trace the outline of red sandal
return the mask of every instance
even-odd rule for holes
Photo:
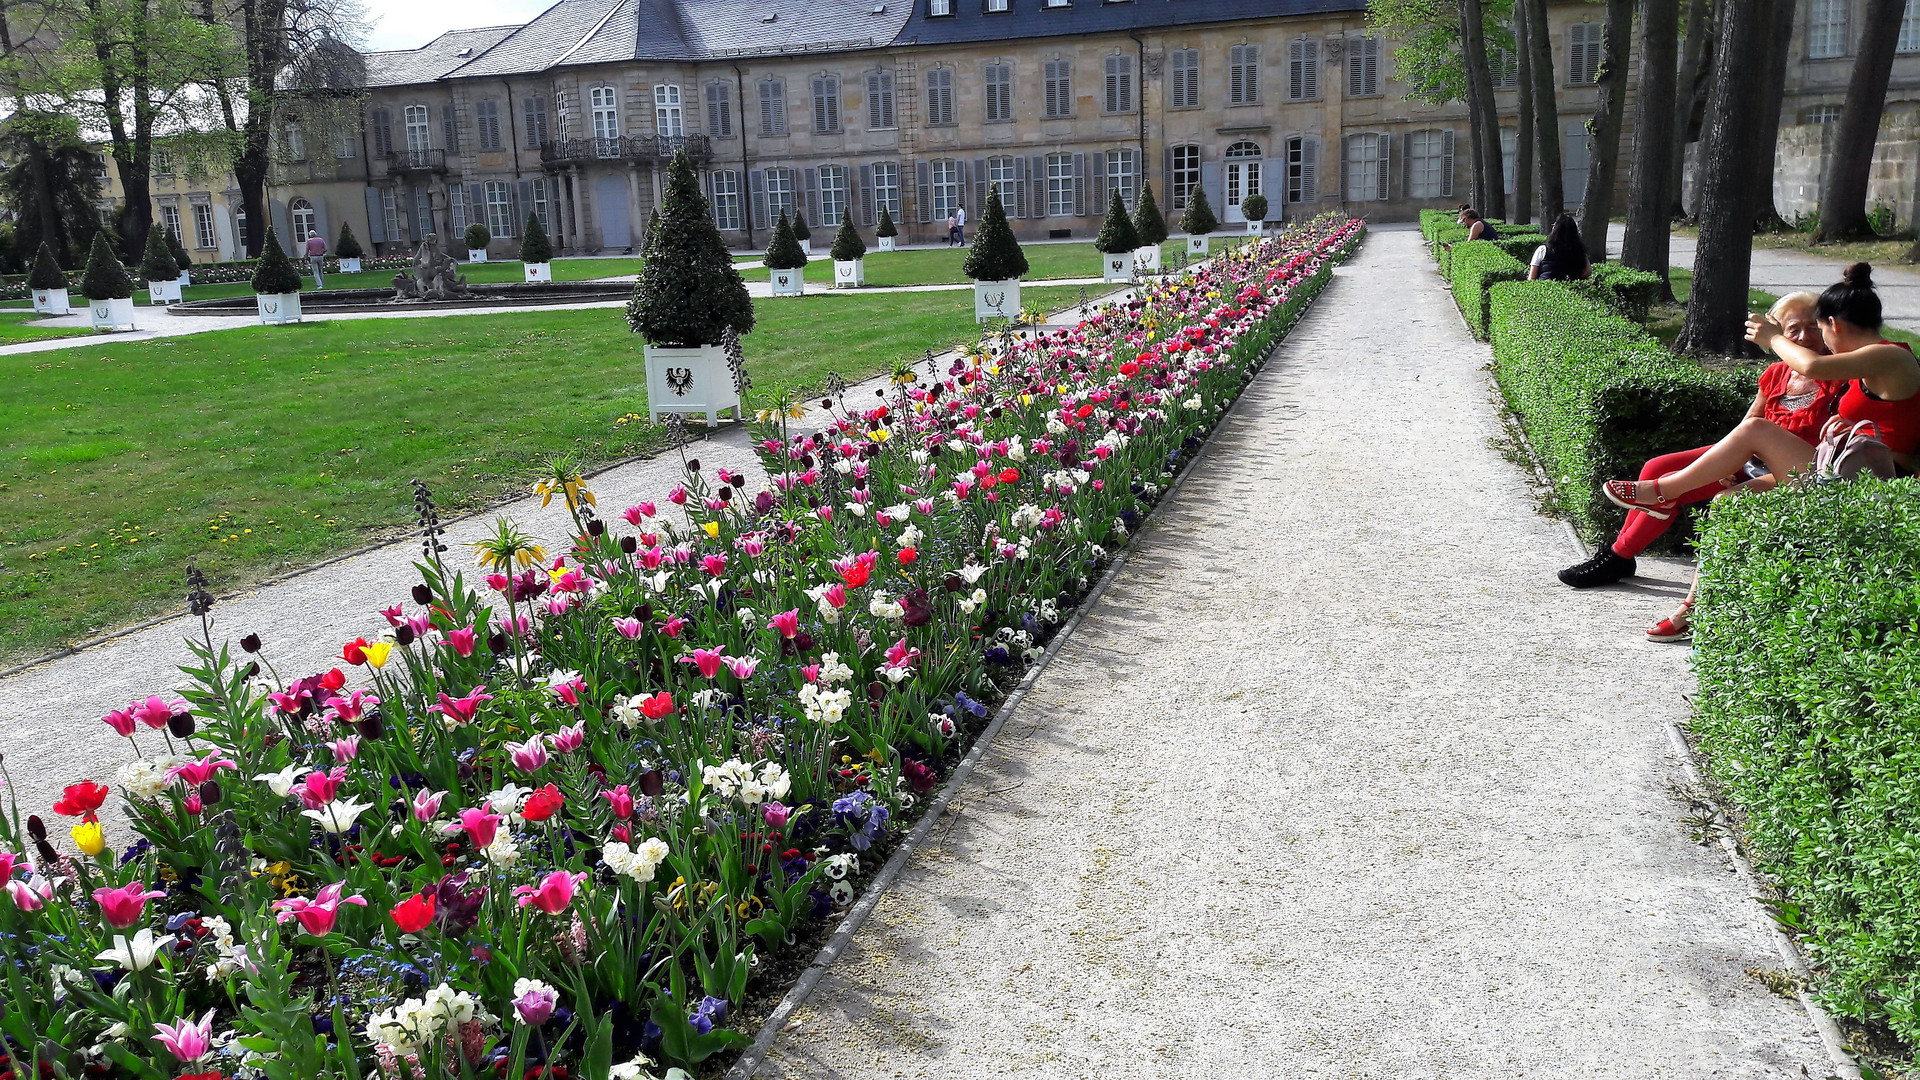
[[[1675,643],[1689,640],[1692,635],[1692,628],[1688,617],[1694,602],[1690,599],[1683,602],[1679,609],[1672,615],[1665,618],[1647,631],[1646,635],[1649,641],[1660,643]]]
[[[1659,493],[1658,480],[1646,481],[1632,481],[1610,480],[1601,485],[1601,493],[1615,504],[1627,510],[1639,510],[1656,519],[1665,520],[1671,517],[1678,504],[1673,500],[1665,498]]]

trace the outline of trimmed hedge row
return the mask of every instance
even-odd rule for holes
[[[1547,237],[1538,233],[1528,232],[1509,236],[1504,235],[1491,242],[1497,244],[1508,254],[1524,264],[1530,264],[1534,252],[1540,247],[1545,245]]]
[[[1590,295],[1632,321],[1644,325],[1652,304],[1661,297],[1663,281],[1658,275],[1612,263],[1593,265],[1590,278],[1581,284]]]
[[[1483,340],[1488,337],[1489,291],[1496,283],[1525,280],[1528,269],[1526,265],[1503,250],[1496,243],[1487,241],[1461,241],[1455,245],[1449,259],[1448,281],[1455,300],[1474,335]]]
[[[1496,380],[1544,467],[1561,508],[1590,543],[1611,535],[1624,522],[1624,512],[1600,495],[1597,487],[1608,478],[1636,477],[1643,462],[1658,454],[1713,443],[1742,418],[1756,389],[1754,372],[1714,373],[1672,354],[1642,329],[1564,282],[1537,281],[1494,284],[1489,306]],[[1661,541],[1669,550],[1687,537],[1688,529],[1671,529]]]
[[[1864,1021],[1883,1022],[1910,1045],[1920,1044],[1920,485],[1912,480],[1882,481],[1863,479],[1720,501],[1699,539],[1702,571],[1693,660],[1701,688],[1692,725],[1712,775],[1742,813],[1752,853],[1784,893],[1783,919],[1801,933],[1814,967],[1828,973],[1819,994],[1835,1012]]]

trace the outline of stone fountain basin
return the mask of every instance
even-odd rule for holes
[[[628,300],[633,284],[613,281],[581,281],[577,282],[480,284],[467,286],[472,297],[444,301],[396,300],[391,288],[302,291],[300,298],[302,315],[309,317],[331,313],[393,312],[417,309],[451,310],[464,308],[535,307]],[[257,309],[254,296],[250,293],[238,296],[188,301],[167,306],[167,313],[178,316],[215,316],[254,315]]]

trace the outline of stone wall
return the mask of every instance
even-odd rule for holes
[[[1893,210],[1898,227],[1911,228],[1919,211],[1920,189],[1920,112],[1906,111],[1884,117],[1875,149],[1867,203],[1869,209],[1883,205]],[[1826,125],[1800,124],[1782,127],[1778,138],[1774,182],[1774,203],[1781,216],[1790,222],[1817,212],[1831,129]]]

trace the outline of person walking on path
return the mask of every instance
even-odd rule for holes
[[[947,241],[949,248],[956,244],[956,238],[959,234],[959,227],[956,214],[950,213],[947,219]]]
[[[966,211],[963,205],[956,209],[954,216],[955,226],[954,240],[956,244],[964,246],[965,242]]]
[[[305,253],[309,261],[315,282],[315,289],[324,288],[322,272],[323,261],[328,252],[328,247],[324,238],[316,232],[309,234],[305,244]]]

